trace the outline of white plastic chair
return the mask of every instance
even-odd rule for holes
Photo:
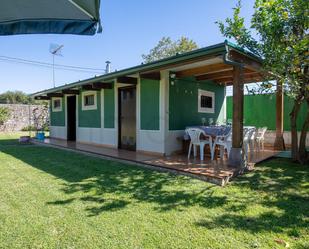
[[[255,129],[253,128],[248,128],[250,129],[245,128],[244,130],[243,145],[245,153],[245,156],[248,157],[248,152],[250,148],[250,151],[253,151],[252,146],[251,148],[252,138],[255,132]]]
[[[254,152],[255,150],[255,146],[256,142],[255,141],[257,134],[257,129],[254,127],[250,137],[249,138],[249,144],[250,152]]]
[[[261,147],[262,147],[263,152],[264,150],[264,137],[267,130],[267,127],[263,127],[258,129],[256,134],[255,141],[257,145],[258,150],[260,151]]]
[[[196,128],[189,128],[184,131],[189,135],[189,136],[191,140],[190,142],[188,154],[188,159],[190,158],[191,150],[193,145],[194,156],[195,158],[197,153],[196,151],[196,147],[199,146],[200,146],[200,160],[204,160],[204,147],[207,143],[210,147],[211,156],[211,160],[213,160],[213,154],[212,137],[208,135],[206,135],[204,131],[202,129]],[[202,133],[206,139],[205,140],[201,140],[200,137]]]
[[[219,145],[220,147],[220,158],[223,159],[225,150],[227,151],[227,155],[229,158],[230,151],[232,147],[232,130],[230,127],[230,129],[226,135],[222,135],[216,136],[213,146],[213,153],[214,153],[216,146]],[[214,157],[213,155],[212,157]]]

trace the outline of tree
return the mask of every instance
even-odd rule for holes
[[[154,61],[162,59],[179,54],[197,49],[198,45],[192,40],[186,37],[182,36],[181,38],[176,41],[171,41],[173,40],[169,37],[163,37],[154,48],[150,50],[148,54],[143,54],[142,57],[144,61],[144,63],[148,63]]]
[[[308,32],[309,22],[309,1],[301,0],[255,0],[254,11],[251,21],[251,28],[245,27],[244,20],[240,15],[241,5],[241,1],[239,0],[237,5],[234,9],[233,17],[225,19],[225,22],[217,22],[222,33],[226,37],[235,39],[240,46],[262,57],[264,61],[263,69],[265,73],[272,72],[271,77],[283,84],[285,93],[294,99],[294,105],[290,114],[291,124],[292,150],[292,155],[293,159],[303,163],[309,160],[309,156],[305,145],[306,137],[309,126],[309,81],[308,74],[309,36]],[[306,118],[303,124],[299,144],[297,135],[296,122],[300,108],[304,102],[308,107],[308,110]]]
[[[25,93],[21,91],[7,91],[7,92],[0,94],[0,103],[13,104],[32,104],[35,102],[30,96]]]

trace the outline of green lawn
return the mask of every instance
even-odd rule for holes
[[[0,248],[157,248],[284,248],[285,244],[279,244],[276,240],[288,243],[290,248],[309,248],[309,167],[291,163],[288,159],[277,159],[258,165],[255,171],[240,177],[224,188],[187,177],[153,171],[133,166],[86,156],[56,149],[31,145],[18,145],[13,136],[0,134]]]

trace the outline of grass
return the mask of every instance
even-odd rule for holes
[[[309,248],[309,183],[308,179],[309,167],[295,164],[286,159],[275,159],[258,165],[255,171],[240,177],[224,188],[188,177],[159,172],[51,148],[28,145],[19,145],[13,135],[0,134],[0,248],[155,248],[284,248],[287,242],[291,248]]]

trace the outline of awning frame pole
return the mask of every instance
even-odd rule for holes
[[[80,10],[87,15],[92,19],[95,20],[94,16],[92,15],[86,10],[72,0],[67,0]]]

